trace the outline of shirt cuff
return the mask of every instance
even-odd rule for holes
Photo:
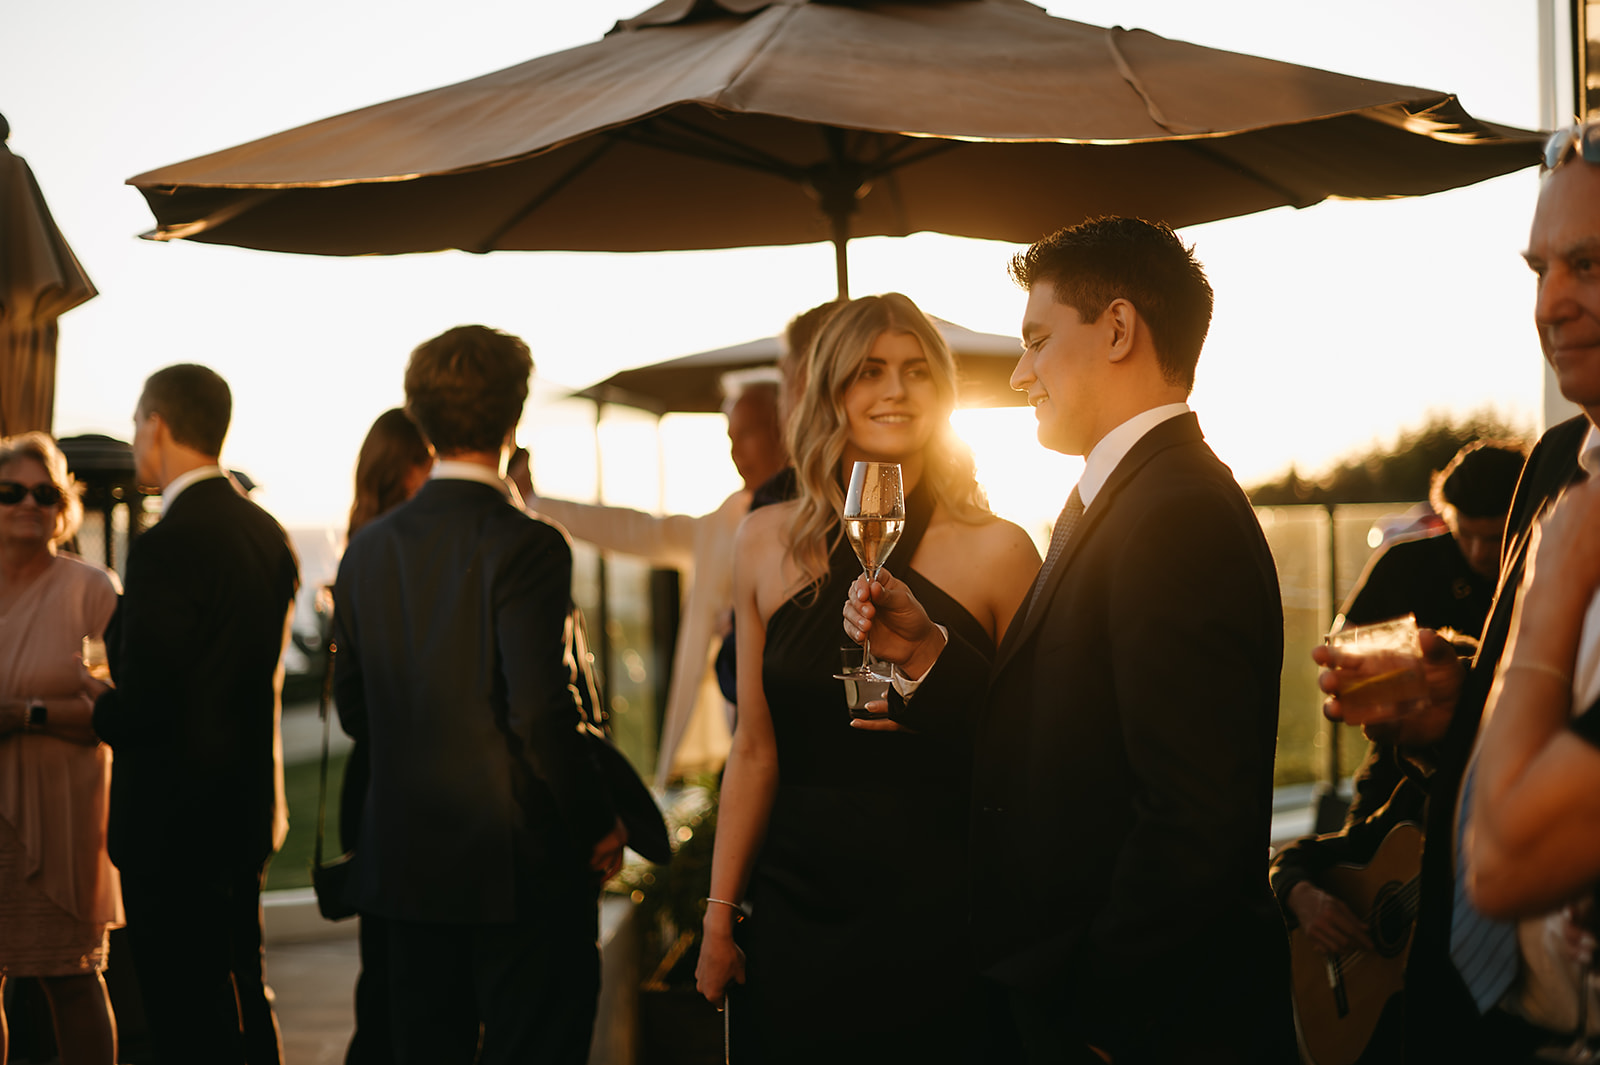
[[[912,698],[919,686],[930,676],[937,664],[937,658],[921,677],[913,679],[900,672],[898,665],[891,665],[891,682],[894,688],[901,696],[903,700],[908,701]],[[948,630],[944,625],[935,624],[948,645]]]

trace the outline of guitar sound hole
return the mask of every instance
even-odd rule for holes
[[[1399,881],[1388,881],[1380,888],[1374,899],[1369,919],[1370,933],[1378,953],[1385,958],[1396,956],[1406,945],[1411,931],[1411,916],[1396,897],[1403,887]]]

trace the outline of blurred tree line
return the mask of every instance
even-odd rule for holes
[[[1494,411],[1486,409],[1456,419],[1435,412],[1422,427],[1404,430],[1392,446],[1377,444],[1365,452],[1347,458],[1322,475],[1311,478],[1302,477],[1292,465],[1282,478],[1252,487],[1247,493],[1254,506],[1403,502],[1427,499],[1432,473],[1442,469],[1462,446],[1475,440],[1488,438],[1520,441],[1530,446],[1534,435],[1528,428],[1514,426]]]

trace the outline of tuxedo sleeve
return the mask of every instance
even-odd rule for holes
[[[969,750],[976,730],[977,717],[984,703],[991,664],[991,656],[965,639],[952,627],[947,632],[947,644],[924,680],[910,697],[904,698],[892,687],[889,693],[889,717],[901,725]]]
[[[181,730],[185,702],[184,679],[190,666],[190,649],[198,645],[193,629],[204,614],[191,559],[185,559],[180,539],[153,530],[138,541],[128,558],[125,590],[116,625],[118,647],[108,651],[113,667],[115,687],[100,695],[92,716],[94,731],[114,749],[161,741]]]
[[[506,727],[518,754],[549,788],[577,840],[590,844],[610,831],[616,818],[586,739],[580,733],[582,708],[567,659],[566,630],[571,591],[572,553],[562,533],[541,522],[530,522],[530,534],[509,560],[497,586],[495,604],[496,655],[505,685],[507,713]]]

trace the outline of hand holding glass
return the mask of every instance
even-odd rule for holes
[[[858,461],[854,465],[842,515],[845,533],[863,566],[863,574],[869,582],[874,580],[900,537],[905,523],[905,510],[901,471],[899,464]],[[883,677],[874,670],[869,641],[863,640],[863,661],[857,669],[835,676],[848,681]]]
[[[111,676],[107,659],[106,646],[102,639],[86,635],[81,641],[81,656],[83,664],[90,676],[103,683],[111,684]]]
[[[1338,697],[1345,723],[1358,726],[1392,719],[1426,706],[1428,698],[1418,626],[1414,616],[1409,614],[1400,618],[1367,625],[1347,626],[1327,636],[1327,645],[1337,653],[1334,665],[1342,677]]]

